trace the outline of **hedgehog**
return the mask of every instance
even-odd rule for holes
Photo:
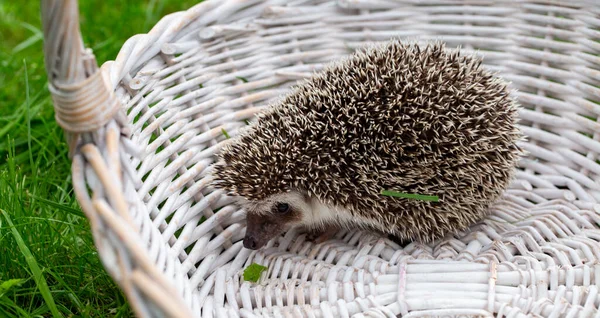
[[[322,242],[340,229],[372,231],[403,242],[429,243],[464,230],[487,215],[491,204],[498,199],[511,181],[522,149],[518,146],[522,136],[517,124],[519,106],[511,96],[509,84],[484,67],[476,56],[463,54],[459,49],[447,49],[443,42],[430,42],[423,45],[392,39],[387,42],[365,46],[338,60],[329,63],[309,78],[295,84],[288,93],[268,105],[242,133],[223,142],[213,166],[213,186],[238,199],[246,213],[246,233],[242,242],[245,248],[257,250],[295,226],[302,228]],[[428,196],[438,198],[433,200],[383,195],[384,191]]]

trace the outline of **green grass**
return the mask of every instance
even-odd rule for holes
[[[0,317],[81,317],[130,316],[131,312],[124,296],[102,267],[91,236],[88,223],[75,199],[70,178],[70,164],[62,130],[55,124],[50,96],[47,88],[42,49],[43,42],[38,1],[16,1],[0,0]],[[124,41],[136,33],[146,33],[164,14],[189,8],[198,1],[155,0],[145,1],[95,1],[80,1],[81,27],[86,46],[93,49],[99,63],[115,58]]]
[[[244,268],[243,277],[245,281],[256,282],[258,281],[262,272],[268,269],[267,267],[254,263],[253,263],[245,269]]]
[[[385,190],[384,189],[381,193],[382,195],[402,198],[420,200],[427,201],[431,201],[438,202],[439,199],[438,196],[434,196],[417,194],[412,194],[393,191]]]

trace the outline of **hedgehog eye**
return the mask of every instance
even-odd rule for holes
[[[290,208],[289,204],[285,203],[277,203],[276,207],[276,211],[279,213],[285,213],[289,212]]]

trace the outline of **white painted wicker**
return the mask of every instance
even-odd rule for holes
[[[494,316],[509,317],[600,317],[600,162],[600,5],[599,1],[385,0],[266,0],[208,0],[184,12],[167,15],[147,34],[134,36],[126,42],[115,61],[107,62],[98,70],[91,51],[84,49],[79,32],[76,0],[54,1],[42,1],[47,69],[58,122],[67,132],[73,160],[73,182],[77,197],[90,222],[97,247],[108,273],[119,283],[138,316],[254,317],[258,316],[357,317]],[[362,232],[339,232],[335,239],[316,245],[306,241],[304,235],[293,230],[256,253],[243,248],[244,214],[226,195],[207,187],[207,175],[226,130],[232,136],[254,115],[296,83],[329,62],[368,42],[388,40],[391,36],[423,40],[438,39],[484,56],[484,64],[512,82],[521,105],[521,125],[529,140],[523,145],[530,155],[522,161],[515,181],[487,218],[464,233],[430,245],[411,244],[403,248],[386,239]],[[257,284],[242,281],[242,270],[253,262],[269,266]]]

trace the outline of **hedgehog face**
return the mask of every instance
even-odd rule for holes
[[[278,236],[292,227],[301,223],[303,216],[308,214],[310,207],[305,196],[294,190],[293,192],[282,193],[273,195],[263,200],[249,201],[245,202],[247,228],[243,244],[245,248],[256,250],[262,247],[273,238]]]

